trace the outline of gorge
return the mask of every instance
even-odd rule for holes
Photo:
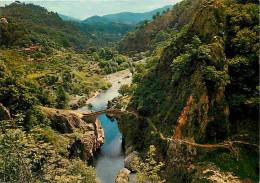
[[[94,16],[85,22],[62,16],[69,21],[64,21],[59,14],[41,6],[30,3],[17,1],[0,7],[0,182],[41,182],[124,183],[129,181],[129,174],[135,178],[129,182],[145,183],[199,183],[228,182],[255,183],[259,182],[259,16],[259,2],[254,0],[183,0],[171,6],[146,13],[126,13],[107,16]],[[149,1],[152,5],[156,1]]]
[[[104,114],[98,117],[100,121],[105,133],[105,142],[100,149],[96,156],[92,157],[94,158],[92,165],[96,168],[98,177],[101,181],[105,183],[109,183],[114,182],[117,175],[120,170],[124,168],[124,153],[122,147],[122,135],[119,131],[116,120],[112,121]],[[112,83],[112,87],[105,92],[100,94],[93,100],[91,104],[91,108],[87,106],[79,109],[77,111],[83,112],[88,110],[97,111],[103,110],[107,108],[107,102],[119,96],[118,91],[121,85],[126,84],[131,84],[131,78],[131,74],[129,70],[120,73],[120,76],[115,78]]]

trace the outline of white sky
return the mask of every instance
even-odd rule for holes
[[[57,12],[65,15],[80,19],[82,20],[94,15],[103,15],[116,13],[123,12],[145,12],[160,8],[166,5],[172,5],[182,0],[66,0],[68,1],[60,0],[21,0],[21,2],[31,3],[39,5],[44,7],[51,11]],[[9,4],[15,1],[0,0],[0,6],[4,6],[5,4]]]

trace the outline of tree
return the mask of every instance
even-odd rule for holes
[[[19,129],[15,129],[15,121],[1,121],[0,126],[1,126],[0,137],[0,182],[70,182],[93,183],[97,183],[97,177],[94,168],[86,166],[86,163],[78,159],[69,160],[59,154],[55,147],[47,139],[43,138],[44,131],[43,128],[37,127],[32,130],[31,133],[27,133]],[[48,137],[50,137],[51,131],[48,131]]]
[[[156,182],[159,183],[163,183],[166,181],[162,179],[161,178],[159,174],[161,170],[164,165],[162,162],[158,162],[155,160],[156,154],[156,149],[154,145],[151,145],[147,154],[147,156],[144,162],[140,162],[142,161],[138,158],[135,158],[135,165],[134,169],[137,171],[135,183],[152,183]]]
[[[61,109],[65,109],[67,106],[69,98],[68,95],[62,86],[58,86],[57,91],[57,101],[56,99],[57,103],[57,108]]]
[[[129,85],[125,84],[121,86],[118,92],[122,95],[125,96],[129,94],[130,92],[131,94],[131,89]]]

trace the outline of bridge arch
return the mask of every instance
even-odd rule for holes
[[[83,116],[82,119],[86,120],[95,121],[99,116],[104,114],[108,114],[120,117],[122,115],[127,113],[131,113],[125,110],[117,109],[104,109],[106,110],[95,111],[97,112],[86,113],[88,114],[84,113],[83,112]]]

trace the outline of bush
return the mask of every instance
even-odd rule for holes
[[[133,94],[133,93],[135,90],[136,89],[136,85],[129,85],[125,84],[121,86],[118,92],[122,95],[124,96]]]
[[[135,182],[138,183],[153,183],[155,182],[160,183],[167,182],[161,178],[159,174],[161,170],[164,165],[162,162],[158,162],[155,160],[156,156],[156,150],[155,146],[151,145],[147,154],[147,156],[144,162],[143,162],[138,158],[135,159],[135,168],[134,168],[137,172]]]

